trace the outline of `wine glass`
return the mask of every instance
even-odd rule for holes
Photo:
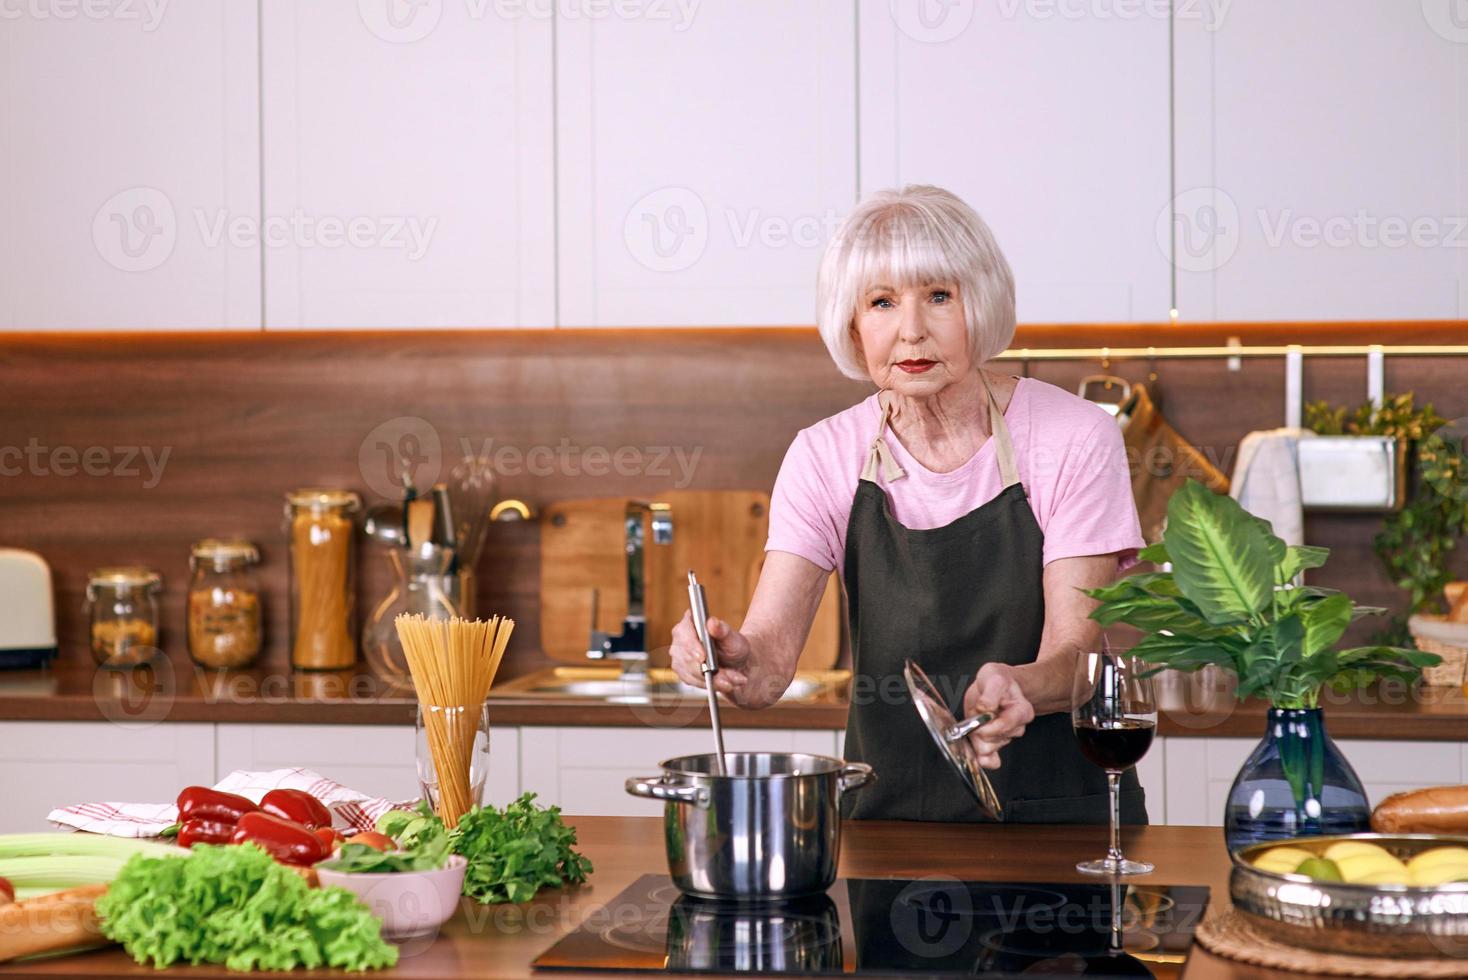
[[[1106,858],[1078,863],[1077,870],[1090,874],[1126,875],[1151,873],[1153,864],[1124,859],[1119,844],[1119,798],[1121,773],[1137,764],[1149,749],[1155,732],[1157,711],[1150,666],[1131,657],[1112,653],[1103,636],[1100,651],[1081,653],[1074,678],[1072,720],[1080,750],[1089,760],[1106,770],[1110,805],[1110,842]]]

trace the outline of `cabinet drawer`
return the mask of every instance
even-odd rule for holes
[[[173,802],[182,786],[213,783],[214,779],[214,725],[172,722],[134,729],[105,722],[4,722],[0,724],[0,786],[4,786],[5,804],[0,810],[0,833],[47,830],[46,815],[54,808],[82,802]]]

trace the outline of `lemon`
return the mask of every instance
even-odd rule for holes
[[[1267,850],[1254,860],[1255,866],[1265,870],[1280,872],[1294,871],[1300,863],[1315,856],[1310,852],[1300,848],[1285,846],[1279,846]]]
[[[1344,880],[1339,867],[1331,860],[1327,858],[1310,858],[1301,863],[1295,872],[1320,881],[1340,882]]]
[[[1328,846],[1322,854],[1327,857],[1338,862],[1347,857],[1359,855],[1379,855],[1394,859],[1384,848],[1377,844],[1363,841],[1347,840],[1337,842]]]
[[[1421,887],[1435,887],[1449,882],[1468,881],[1468,859],[1459,864],[1444,863],[1423,867],[1409,867],[1409,883]]]
[[[1409,870],[1427,869],[1444,864],[1468,864],[1468,847],[1454,846],[1443,846],[1421,852],[1411,858],[1407,863]]]
[[[1373,876],[1385,875],[1398,882],[1405,884],[1408,878],[1408,870],[1404,864],[1386,852],[1378,853],[1357,853],[1334,859],[1345,882],[1353,883],[1379,884],[1388,882],[1381,880],[1366,880]]]

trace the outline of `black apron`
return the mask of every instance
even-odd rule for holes
[[[909,530],[894,518],[877,475],[889,482],[904,475],[883,438],[891,409],[885,407],[851,507],[846,539],[844,580],[848,598],[854,681],[844,749],[847,759],[872,764],[878,779],[843,799],[843,813],[852,818],[971,822],[988,820],[963,782],[932,741],[908,695],[901,671],[908,657],[920,664],[959,719],[965,692],[984,663],[1026,664],[1036,660],[1044,624],[1043,537],[1019,478],[1009,430],[983,372],[993,440],[1004,487],[995,498],[942,528]],[[1000,751],[1002,767],[988,773],[1008,821],[1032,823],[1107,823],[1109,810],[1105,772],[1080,754],[1067,712],[1036,717],[1024,734]],[[1147,823],[1143,796],[1134,770],[1122,777],[1121,816],[1124,823]]]

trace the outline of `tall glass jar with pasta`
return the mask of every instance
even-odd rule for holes
[[[362,503],[356,493],[340,489],[306,488],[287,494],[286,514],[290,564],[290,643],[292,667],[299,670],[336,670],[352,667],[357,661],[357,635],[355,609],[355,546],[356,516]]]

